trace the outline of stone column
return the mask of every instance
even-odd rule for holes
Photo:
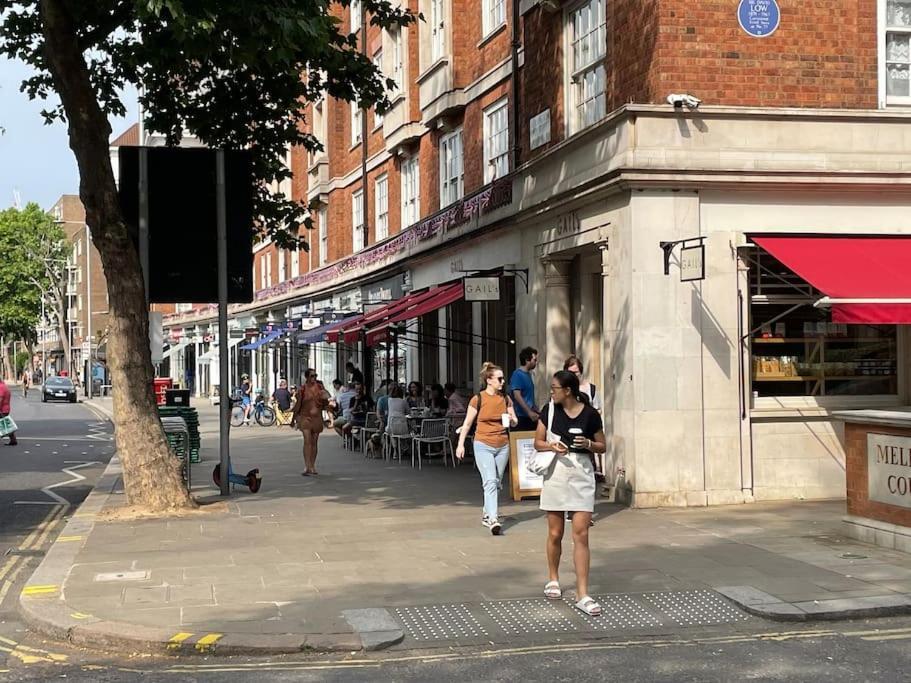
[[[550,377],[557,371],[563,369],[563,363],[567,357],[573,353],[572,348],[570,297],[570,278],[571,260],[546,259],[543,263],[545,288],[545,347],[540,364],[545,370],[544,379],[549,387]],[[539,403],[545,399],[543,394]]]

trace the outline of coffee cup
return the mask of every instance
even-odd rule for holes
[[[510,415],[507,413],[501,413],[501,422],[503,427],[508,429],[510,427],[511,421]]]

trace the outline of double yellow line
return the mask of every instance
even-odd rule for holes
[[[36,526],[19,547],[20,550],[31,550],[40,548],[44,543],[51,532],[56,522],[63,516],[65,509],[63,505],[54,505],[41,522]],[[21,572],[27,565],[27,558],[21,555],[12,555],[0,569],[0,606]]]

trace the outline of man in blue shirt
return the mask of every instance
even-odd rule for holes
[[[535,431],[540,416],[535,403],[534,382],[530,373],[536,368],[538,361],[538,351],[531,347],[526,347],[520,352],[519,359],[520,367],[515,370],[510,379],[510,390],[515,406],[515,411],[518,421],[515,431]]]

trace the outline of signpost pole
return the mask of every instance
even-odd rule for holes
[[[229,359],[227,351],[228,325],[227,315],[228,301],[226,202],[225,173],[225,159],[223,150],[216,150],[217,251],[218,301],[218,332],[221,349],[219,356],[219,433],[220,481],[221,495],[226,496],[230,493],[229,470],[230,402],[228,386],[229,378]]]

